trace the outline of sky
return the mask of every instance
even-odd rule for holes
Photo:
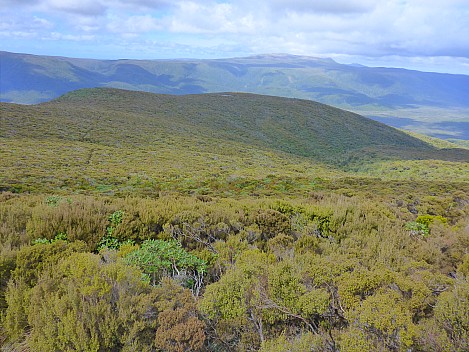
[[[400,67],[425,71],[469,74],[469,0],[256,0],[9,0],[0,0],[0,50],[20,53],[100,59],[151,59],[196,58],[204,59],[241,57],[260,54],[279,53],[331,58],[341,63],[355,63],[371,66]]]

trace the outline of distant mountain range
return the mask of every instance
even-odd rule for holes
[[[374,68],[357,65],[344,65],[328,59],[288,55],[261,55],[242,58],[207,60],[100,60],[42,56],[0,52],[1,72],[1,101],[6,102],[29,104],[48,101],[70,91],[81,88],[108,87],[167,94],[189,94],[219,92],[242,92],[309,99],[360,113],[391,125],[412,129],[442,137],[469,139],[469,76],[452,74],[430,73],[392,68]]]

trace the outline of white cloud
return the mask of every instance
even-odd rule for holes
[[[56,32],[51,32],[50,35],[43,37],[43,39],[48,40],[57,40],[76,41],[91,41],[95,39],[95,35],[76,35],[64,34]]]
[[[10,18],[0,21],[0,31],[2,32],[2,36],[6,37],[15,38],[32,38],[37,37],[38,32],[48,31],[54,28],[54,23],[44,18],[34,16],[32,19],[24,17],[20,17],[14,18]]]
[[[168,29],[173,32],[183,33],[214,34],[254,33],[262,28],[262,22],[252,12],[242,11],[240,8],[228,3],[216,3],[204,4],[194,1],[181,1],[174,15],[168,21]]]
[[[48,0],[43,3],[43,6],[47,6],[53,9],[69,13],[87,16],[99,16],[103,15],[106,11],[106,7],[100,1],[96,0]]]
[[[169,8],[173,6],[175,2],[170,0],[109,0],[105,2],[109,8],[117,6],[121,6],[127,8],[148,10],[149,9],[162,9]]]
[[[9,39],[14,38],[15,40],[22,39],[32,39],[37,37],[37,34],[33,32],[21,31],[16,31],[2,30],[0,27],[0,36],[6,38],[4,39]]]
[[[44,18],[34,16],[32,19],[28,18],[21,18],[23,17],[5,19],[5,20],[0,22],[0,29],[8,29],[12,30],[17,29],[26,30],[36,30],[49,29],[53,28],[54,24],[50,21]]]
[[[98,34],[103,31],[103,22],[102,18],[93,16],[84,16],[68,15],[62,22],[66,22],[67,33],[77,34],[88,34],[94,32]]]
[[[362,13],[371,11],[377,3],[371,0],[337,0],[333,1],[329,0],[318,0],[314,1],[306,0],[271,0],[265,2],[273,9],[277,11],[291,11],[301,13],[319,13],[342,14]]]
[[[0,6],[3,7],[19,7],[24,6],[33,5],[37,3],[37,0],[0,0]]]
[[[132,38],[128,42],[147,43],[153,41],[177,48],[181,53],[190,53],[194,56],[224,56],[249,53],[286,52],[306,55],[370,57],[374,58],[385,57],[469,57],[469,4],[467,0],[259,0],[40,0],[0,0],[0,30],[17,38],[27,37],[51,38],[51,32],[59,33],[57,41],[67,38],[84,39],[90,41],[88,48],[96,41],[97,49],[103,42],[110,43],[116,40],[116,33],[126,43],[123,38]],[[143,48],[149,48],[153,46],[144,44]],[[16,41],[15,48],[22,43]]]
[[[162,25],[160,21],[149,15],[144,15],[142,16],[132,16],[128,18],[113,18],[107,27],[111,32],[118,33],[141,33],[155,31],[162,29]]]
[[[30,23],[32,28],[36,28],[49,29],[53,28],[53,23],[48,20],[47,19],[34,16],[32,21]]]

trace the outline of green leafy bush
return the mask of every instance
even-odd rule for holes
[[[194,294],[198,295],[203,284],[203,277],[207,270],[207,266],[205,262],[183,249],[180,242],[173,240],[166,241],[160,240],[146,240],[141,244],[140,248],[128,254],[125,259],[128,264],[137,265],[150,278],[152,285],[157,285],[163,277],[170,277],[179,280],[185,285],[191,288]]]

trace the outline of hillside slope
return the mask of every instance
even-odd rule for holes
[[[349,112],[311,101],[240,93],[227,93],[175,96],[111,89],[97,88],[74,91],[51,102],[29,106],[2,103],[2,169],[7,185],[22,184],[29,179],[44,188],[53,181],[55,187],[68,187],[69,183],[92,186],[147,182],[150,188],[168,182],[180,186],[189,180],[188,188],[217,187],[215,183],[239,182],[240,178],[263,179],[301,179],[309,185],[316,178],[346,177],[347,173],[377,163],[407,160],[431,160],[440,159],[442,163],[461,163],[463,174],[469,160],[469,151],[455,148],[439,150],[421,140],[382,124]]]
[[[207,137],[220,141],[231,141],[284,152],[313,159],[337,164],[344,160],[344,156],[355,151],[362,151],[366,148],[378,151],[400,148],[417,152],[427,152],[431,148],[422,141],[382,124],[352,113],[325,105],[305,100],[281,98],[240,93],[227,93],[177,96],[161,95],[112,89],[86,89],[70,93],[48,103],[33,107],[39,113],[52,115],[47,123],[56,122],[46,130],[36,129],[29,130],[22,126],[12,126],[16,132],[20,131],[28,137],[43,138],[55,137],[72,140],[85,140],[90,142],[114,146],[125,144],[132,147],[146,147],[163,135],[176,135],[181,137],[203,139]],[[33,124],[34,116],[27,122]]]

